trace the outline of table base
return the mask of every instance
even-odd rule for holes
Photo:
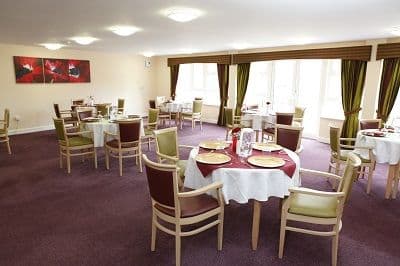
[[[260,222],[261,206],[261,202],[256,200],[254,200],[253,203],[253,214],[252,233],[252,248],[253,250],[257,250],[257,248],[259,237],[259,228]]]
[[[385,198],[388,199],[391,197],[392,199],[396,199],[398,189],[399,181],[399,166],[400,164],[399,163],[395,165],[389,165],[387,180],[385,195]]]

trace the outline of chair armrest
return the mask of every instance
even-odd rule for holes
[[[109,132],[108,131],[104,131],[104,137],[110,136],[117,137],[118,139],[118,134]]]
[[[192,149],[196,147],[195,146],[187,145],[178,145],[179,148],[188,148]]]
[[[192,197],[204,194],[208,191],[215,189],[219,189],[222,188],[223,184],[223,183],[218,181],[201,188],[192,191],[186,192],[180,192],[178,193],[178,197],[184,198],[188,197]]]
[[[333,178],[340,181],[342,178],[343,177],[334,174],[320,171],[308,169],[300,168],[300,174],[307,174],[317,176],[321,176],[329,178]]]
[[[177,162],[179,161],[179,158],[174,157],[163,154],[157,151],[156,152],[156,153],[158,156],[168,160],[170,160],[176,163]]]
[[[146,127],[151,126],[155,126],[159,123],[155,122],[151,122],[153,123],[147,123],[142,126]]]
[[[291,193],[296,193],[309,195],[325,197],[337,197],[337,198],[346,196],[344,192],[328,192],[311,189],[302,187],[298,187],[296,188],[290,188],[289,191]]]
[[[70,110],[60,110],[60,113],[71,113],[74,111]]]

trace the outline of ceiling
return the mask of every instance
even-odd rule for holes
[[[283,0],[277,1],[255,0],[197,0],[179,1],[151,0],[146,1],[120,0],[93,0],[89,1],[79,0],[62,1],[58,0],[0,0],[0,43],[28,45],[36,45],[47,42],[60,42],[68,45],[64,49],[73,49],[140,54],[149,50],[157,55],[178,54],[190,52],[234,51],[233,44],[243,45],[247,48],[273,47],[299,44],[335,42],[396,37],[389,31],[391,27],[400,26],[400,0]],[[164,9],[177,6],[182,6],[200,9],[204,14],[193,22],[181,23],[170,20],[162,14]],[[118,24],[135,25],[143,30],[129,37],[120,37],[110,32],[106,28]],[[88,46],[82,46],[70,41],[71,36],[88,35],[101,39]]]

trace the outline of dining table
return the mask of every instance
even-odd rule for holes
[[[128,118],[109,119],[105,119],[103,118],[97,119],[89,118],[89,119],[80,123],[81,130],[87,131],[93,131],[93,136],[94,146],[97,147],[103,147],[104,145],[104,132],[106,131],[113,134],[117,134],[118,132],[118,121],[123,121]],[[140,136],[144,136],[145,135],[144,131],[143,122],[141,118],[141,124],[140,128],[141,128]]]
[[[258,141],[259,136],[259,132],[261,132],[264,126],[264,124],[275,124],[276,120],[276,116],[274,112],[269,111],[265,109],[263,110],[259,109],[261,110],[246,110],[242,112],[242,118],[244,126],[247,126],[252,128],[256,133],[256,141]],[[250,123],[248,124],[245,123]]]
[[[163,112],[173,114],[175,114],[175,123],[178,127],[179,129],[180,115],[182,111],[183,110],[192,109],[192,103],[186,102],[175,101],[171,101],[169,102],[165,102],[161,103],[158,107],[162,113]]]
[[[186,167],[184,186],[188,188],[196,189],[218,181],[223,182],[222,193],[226,204],[232,201],[242,204],[246,204],[253,199],[253,209],[252,236],[251,245],[253,250],[257,249],[258,244],[261,209],[261,202],[266,202],[271,197],[277,197],[282,199],[290,194],[288,189],[302,185],[299,172],[300,166],[300,160],[297,154],[281,147],[274,151],[266,149],[252,150],[251,155],[246,158],[238,156],[232,149],[232,144],[226,146],[222,149],[208,149],[201,145],[191,150]],[[272,158],[278,158],[284,164],[276,165],[266,165],[254,163],[254,158]],[[210,161],[202,161],[201,158],[213,157],[216,154],[216,162]],[[227,158],[226,162],[219,161],[218,157],[222,157]]]
[[[400,132],[389,131],[385,131],[374,129],[367,129],[365,130],[360,130],[357,134],[356,141],[355,145],[363,147],[372,147],[376,158],[376,163],[388,164],[387,182],[385,192],[385,198],[387,199],[391,198],[395,199],[398,191],[399,177],[400,149]],[[356,151],[361,157],[368,158],[368,151],[362,149],[356,150]]]

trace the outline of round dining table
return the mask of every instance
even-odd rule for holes
[[[368,147],[372,147],[374,153],[376,157],[376,163],[389,164],[385,194],[385,198],[388,199],[391,197],[395,199],[397,194],[399,179],[400,146],[400,132],[386,132],[382,135],[376,135],[372,134],[377,130],[366,129],[368,130],[360,130],[357,135],[356,142],[355,146]],[[362,156],[360,157],[368,158],[368,151],[361,149],[356,151]]]
[[[300,160],[298,155],[290,150],[284,149],[286,156],[289,156],[295,167],[291,177],[285,172],[278,168],[258,168],[248,163],[246,159],[242,160],[246,167],[236,167],[230,163],[222,165],[205,176],[201,170],[196,160],[196,156],[202,148],[194,148],[190,153],[185,172],[185,177],[184,186],[193,189],[197,189],[217,181],[223,182],[222,192],[226,205],[232,200],[242,204],[246,204],[249,200],[253,200],[252,248],[253,250],[257,250],[260,220],[261,206],[261,202],[267,201],[271,196],[282,198],[289,195],[289,189],[301,185],[301,181],[299,173],[300,165]],[[230,152],[230,148],[226,148],[223,152],[229,155],[233,159],[238,159],[237,155]],[[266,155],[271,155],[271,153],[265,152]]]

